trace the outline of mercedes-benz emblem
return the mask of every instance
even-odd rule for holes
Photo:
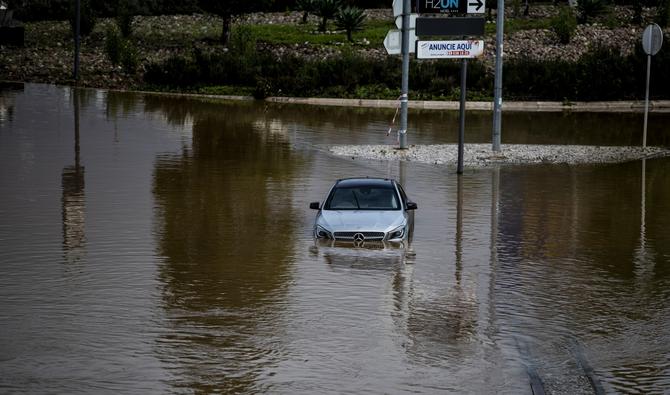
[[[353,236],[353,240],[356,242],[364,242],[365,240],[365,236],[361,233],[355,233]]]

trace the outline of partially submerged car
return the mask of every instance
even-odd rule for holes
[[[317,202],[310,203],[310,209],[320,210],[316,217],[314,228],[314,237],[318,240],[331,240],[335,242],[349,242],[359,246],[369,242],[378,242],[405,243],[411,241],[414,224],[414,212],[417,208],[417,204],[409,200],[401,185],[393,179],[371,178],[347,178],[338,180],[330,190],[323,203]]]

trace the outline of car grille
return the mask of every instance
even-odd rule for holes
[[[385,233],[383,232],[367,232],[334,232],[334,236],[336,240],[347,241],[354,241],[357,234],[362,234],[366,242],[367,241],[380,241],[384,239]]]

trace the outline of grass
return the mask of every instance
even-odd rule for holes
[[[199,89],[197,93],[212,95],[237,96],[253,96],[254,87],[226,86],[207,86]]]

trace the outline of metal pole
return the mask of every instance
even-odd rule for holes
[[[496,48],[495,69],[494,92],[493,115],[492,149],[495,153],[501,151],[501,121],[502,99],[502,94],[503,42],[504,20],[504,0],[497,0],[496,36]]]
[[[75,13],[75,45],[74,66],[73,79],[78,82],[79,76],[79,63],[80,41],[80,0],[76,0]]]
[[[409,74],[409,28],[411,8],[410,0],[403,0],[402,31],[402,47],[401,51],[402,55],[402,68],[401,99],[401,107],[400,128],[398,137],[400,149],[407,149],[407,136],[406,136],[408,120],[408,96]]]
[[[645,106],[644,116],[643,137],[643,148],[646,148],[647,134],[648,115],[649,103],[650,77],[651,55],[648,55],[647,64],[646,83]]]
[[[461,62],[461,81],[460,104],[459,125],[458,148],[458,161],[457,174],[462,174],[463,172],[464,139],[465,119],[466,91],[467,65],[467,59],[463,58]]]

